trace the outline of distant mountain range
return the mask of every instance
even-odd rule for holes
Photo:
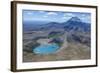
[[[67,31],[77,31],[88,32],[92,29],[90,29],[91,27],[90,23],[86,23],[82,21],[80,21],[82,20],[77,17],[73,17],[71,18],[65,22],[61,23],[54,22],[50,22],[45,24],[37,25],[31,25],[33,24],[29,25],[28,23],[24,25],[24,30],[31,30],[29,31],[34,30],[50,30],[59,29],[63,29]],[[38,23],[39,23],[39,22],[38,21]]]

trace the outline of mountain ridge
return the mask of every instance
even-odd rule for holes
[[[35,30],[49,30],[52,29],[50,30],[55,29],[63,29],[67,31],[78,31],[87,32],[91,30],[90,28],[90,24],[88,23],[83,22],[80,18],[76,17],[73,17],[68,20],[62,23],[55,22],[51,22],[41,25],[34,26],[34,25],[30,27],[31,29],[32,31],[32,29]],[[27,29],[26,27],[25,29]],[[34,27],[35,27],[35,28],[34,29]]]

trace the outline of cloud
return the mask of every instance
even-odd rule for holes
[[[46,16],[42,16],[46,18],[49,16],[45,15]]]
[[[71,17],[76,16],[72,13],[64,13],[64,16]]]
[[[57,15],[57,13],[55,12],[48,12],[47,15]]]
[[[84,14],[79,15],[82,17],[88,17],[90,15]]]

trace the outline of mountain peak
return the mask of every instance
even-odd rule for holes
[[[60,24],[56,22],[55,22],[51,22],[48,24]]]
[[[81,22],[81,19],[77,17],[72,17],[72,18],[68,20],[70,21]]]

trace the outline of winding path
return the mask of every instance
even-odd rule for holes
[[[63,49],[67,47],[68,46],[67,39],[67,33],[65,31],[65,34],[63,36],[64,40],[61,48],[59,49]]]

